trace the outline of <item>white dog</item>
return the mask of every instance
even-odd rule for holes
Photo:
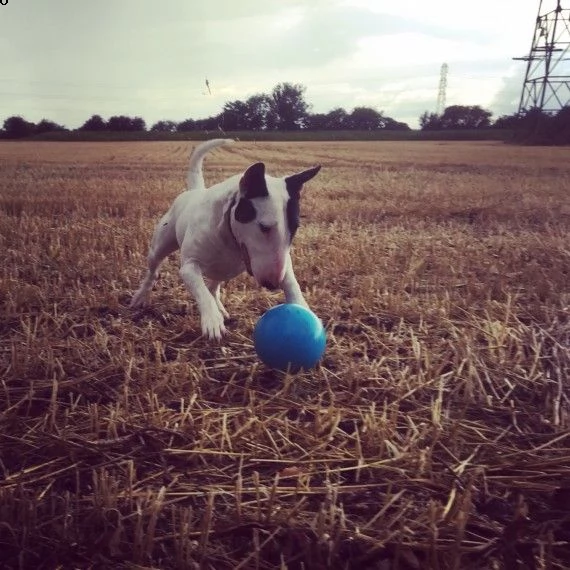
[[[261,286],[272,290],[280,288],[284,291],[286,302],[307,306],[294,273],[290,255],[290,245],[299,224],[299,208],[300,192],[304,183],[313,178],[320,170],[320,165],[284,178],[275,178],[265,174],[265,165],[261,162],[253,164],[245,172],[206,189],[202,172],[203,157],[213,148],[232,143],[232,139],[215,139],[203,143],[196,147],[191,155],[186,190],[175,199],[171,207],[156,226],[148,255],[148,271],[139,289],[132,298],[131,308],[144,305],[157,278],[159,266],[166,256],[180,248],[181,260],[180,274],[188,290],[197,302],[201,318],[202,335],[219,340],[225,331],[224,318],[230,317],[220,301],[220,284],[247,270]]]

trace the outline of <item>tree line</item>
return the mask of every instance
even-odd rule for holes
[[[399,122],[372,108],[362,106],[354,108],[351,112],[339,107],[327,113],[311,113],[309,104],[305,98],[305,86],[298,84],[282,83],[275,86],[269,95],[264,93],[253,95],[245,100],[226,101],[220,113],[210,117],[199,119],[189,118],[179,122],[168,120],[160,120],[148,128],[145,121],[141,117],[113,116],[106,120],[97,114],[92,116],[76,130],[94,132],[114,131],[119,132],[159,132],[166,133],[196,131],[292,131],[304,129],[313,130],[375,130],[380,129],[411,130],[407,124]],[[19,138],[51,131],[63,131],[68,129],[49,120],[43,120],[36,125],[19,116],[12,116],[4,121],[4,135],[8,138]]]
[[[97,114],[92,116],[75,131],[84,132],[142,132],[167,133],[197,131],[292,131],[300,130],[317,131],[351,130],[360,131],[395,130],[412,130],[406,123],[400,122],[371,107],[359,106],[349,111],[338,106],[327,113],[312,113],[310,104],[305,99],[306,87],[300,84],[280,83],[268,94],[255,94],[244,100],[226,101],[220,113],[210,117],[199,119],[188,118],[182,121],[160,120],[148,128],[143,118],[121,115],[111,116],[107,121]],[[470,106],[453,105],[446,108],[442,114],[425,112],[419,117],[420,128],[424,131],[466,130],[495,128],[512,130],[522,142],[539,142],[543,144],[570,144],[570,108],[563,109],[555,116],[546,115],[535,109],[523,115],[502,116],[493,122],[491,112],[476,105]],[[20,116],[12,116],[4,121],[0,137],[14,139],[60,131],[69,131],[65,127],[45,118],[35,125]]]
[[[506,129],[512,132],[511,138],[512,142],[527,144],[554,145],[570,145],[570,106],[566,106],[553,114],[546,113],[536,108],[531,109],[523,113],[517,113],[510,115],[504,115],[492,122],[491,113],[477,106],[468,107],[458,106],[450,106],[440,115],[433,113],[425,112],[420,118],[420,126],[422,130],[433,130],[440,131],[450,129],[476,129],[485,128]]]

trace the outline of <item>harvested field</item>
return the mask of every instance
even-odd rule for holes
[[[263,159],[272,175],[291,173],[320,162],[324,170],[305,188],[302,223],[292,250],[297,274],[308,301],[328,329],[328,346],[322,367],[291,377],[268,370],[255,359],[251,338],[253,325],[263,311],[282,300],[280,295],[261,290],[245,275],[227,285],[223,301],[232,317],[222,344],[202,340],[196,307],[179,280],[176,255],[165,263],[149,309],[133,311],[127,305],[140,280],[153,225],[182,187],[192,142],[104,143],[1,143],[0,147],[0,564],[1,568],[322,569],[561,569],[570,567],[570,149],[518,147],[492,142],[241,143],[215,152],[205,161],[206,181],[215,182]]]

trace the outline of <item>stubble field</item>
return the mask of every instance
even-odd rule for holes
[[[324,170],[304,189],[301,227],[294,242],[293,261],[308,302],[327,327],[329,347],[320,368],[294,377],[272,372],[256,361],[251,340],[252,326],[265,309],[282,301],[280,295],[261,290],[245,275],[227,284],[223,302],[232,316],[227,337],[219,344],[201,339],[197,308],[179,280],[176,255],[165,263],[149,309],[130,310],[127,303],[140,281],[153,225],[182,187],[192,143],[180,142],[125,143],[0,143],[0,564],[3,568],[398,569],[563,569],[570,564],[570,435],[568,375],[570,364],[570,150],[565,148],[520,148],[492,142],[238,143],[206,158],[205,179],[212,184],[262,159],[272,175],[288,174],[321,162]]]

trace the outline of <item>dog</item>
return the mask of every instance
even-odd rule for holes
[[[206,189],[202,169],[204,156],[212,149],[233,143],[233,139],[213,139],[198,145],[191,153],[186,190],[177,196],[169,210],[156,225],[148,253],[148,270],[139,288],[132,298],[130,306],[136,308],[147,304],[151,290],[158,277],[159,265],[169,255],[180,248],[180,275],[188,291],[196,300],[201,318],[201,334],[210,339],[220,340],[226,331],[224,320],[230,318],[220,299],[220,285],[246,271],[262,286],[270,290],[283,289],[286,303],[295,303],[308,307],[294,273],[290,252],[291,244],[299,225],[300,197],[303,185],[314,177],[321,169],[320,165],[283,178],[278,178],[266,175],[264,162],[251,164],[244,172]]]

